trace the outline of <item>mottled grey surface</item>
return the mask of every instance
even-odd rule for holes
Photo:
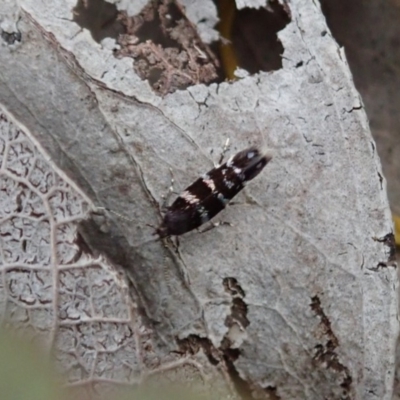
[[[139,339],[98,362],[99,354],[84,350],[105,342],[111,350],[116,336],[130,337],[99,317],[83,335],[91,345],[82,347],[82,358],[91,370],[90,377],[79,375],[81,365],[68,357],[68,342],[55,342],[54,349],[71,382],[94,381],[106,372],[110,382],[134,383],[163,369],[177,371],[177,376],[206,380],[214,376],[231,388],[232,369],[257,393],[273,392],[284,399],[308,398],[391,399],[394,370],[394,351],[398,329],[397,314],[397,270],[387,264],[389,247],[373,238],[382,238],[392,230],[385,183],[361,99],[354,87],[344,54],[331,37],[317,4],[304,0],[291,2],[292,21],[279,35],[284,47],[283,68],[272,73],[262,73],[233,82],[194,87],[159,98],[134,74],[130,59],[116,60],[109,49],[94,42],[89,34],[70,21],[73,4],[53,2],[49,6],[25,0],[19,24],[24,40],[14,48],[1,46],[0,99],[27,128],[57,163],[96,205],[105,206],[132,219],[133,223],[112,215],[99,232],[87,222],[81,232],[94,252],[107,255],[113,268],[129,278],[132,305],[140,310],[125,327]],[[169,183],[171,167],[179,191],[212,166],[227,136],[231,139],[232,153],[254,143],[270,147],[275,157],[262,173],[221,217],[234,225],[201,234],[194,232],[182,237],[178,254],[170,243],[167,248],[156,242],[146,243],[152,231],[146,224],[157,224],[160,219],[157,204]],[[68,312],[53,316],[57,322],[62,314],[66,327],[76,323],[77,331],[67,331],[75,340],[87,325],[87,309],[68,308],[68,292],[54,293],[60,308],[67,307]],[[111,375],[110,365],[118,364],[134,351],[140,351],[138,365]],[[63,272],[66,289],[86,280],[87,268],[82,267],[72,274]],[[197,346],[197,353],[192,356],[186,350]],[[241,356],[229,359],[238,347]],[[211,367],[211,353],[218,363]],[[104,308],[111,300],[103,296]],[[99,269],[89,275],[96,279]],[[195,372],[188,374],[189,365]],[[79,297],[85,299],[85,289]]]

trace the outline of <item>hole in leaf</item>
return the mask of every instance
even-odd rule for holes
[[[267,8],[254,9],[252,8],[246,8],[239,10],[235,10],[234,18],[231,30],[231,37],[225,38],[231,40],[238,66],[246,70],[251,74],[261,71],[279,70],[282,66],[281,56],[284,50],[282,45],[278,38],[277,33],[283,29],[290,22],[290,18],[286,9],[276,1],[270,1]],[[220,0],[220,13],[224,11],[221,5],[224,0]]]
[[[117,39],[118,35],[124,32],[124,28],[120,21],[118,21],[118,11],[115,5],[107,2],[104,0],[78,0],[77,4],[73,9],[73,21],[77,23],[81,27],[89,30],[94,40],[100,43],[104,38],[109,37]]]
[[[75,22],[90,31],[94,39],[99,42],[106,37],[115,38],[120,47],[114,53],[117,58],[128,57],[133,59],[133,68],[142,79],[147,80],[156,93],[163,95],[201,83],[210,84],[232,78],[232,74],[222,72],[218,55],[218,43],[208,45],[202,41],[194,25],[185,15],[186,10],[178,0],[150,0],[137,15],[130,16],[124,11],[118,11],[115,5],[102,0],[78,0],[76,7],[73,9]],[[290,22],[289,10],[276,1],[269,1],[268,8],[234,10],[234,17],[229,24],[229,37],[224,38],[231,43],[235,58],[231,71],[239,67],[253,74],[262,71],[276,70],[282,67],[281,55],[284,50],[276,34]],[[224,0],[215,1],[220,6],[223,2],[230,3]],[[225,63],[222,51],[219,56]],[[223,15],[220,7],[221,19]]]

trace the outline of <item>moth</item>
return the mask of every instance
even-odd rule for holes
[[[271,155],[267,154],[257,147],[253,146],[239,152],[231,157],[224,163],[212,169],[186,188],[167,209],[161,224],[156,230],[155,234],[162,238],[173,235],[181,235],[199,227],[211,219],[225,208],[233,197],[237,195],[244,187],[247,182],[255,178],[263,169],[272,158]]]

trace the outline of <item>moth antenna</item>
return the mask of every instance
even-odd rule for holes
[[[151,224],[147,223],[145,225],[150,227],[156,230],[157,228],[157,227]]]
[[[162,201],[161,205],[160,203],[159,206],[159,210],[162,214],[168,207],[168,203],[170,198],[173,193],[174,195],[174,185],[175,181],[174,179],[173,172],[172,168],[169,168],[170,173],[171,177],[170,181],[170,185],[166,194],[161,195]]]
[[[221,165],[225,155],[228,150],[229,150],[230,139],[229,136],[226,140],[226,141],[222,150],[218,164],[217,164],[218,166]]]
[[[169,167],[170,175],[171,175],[170,188],[169,188],[171,193],[172,192],[173,192],[174,187],[173,186],[175,182],[173,174],[173,171],[171,167]]]
[[[130,219],[106,207],[96,207],[96,210],[94,211],[100,210],[104,210],[113,214],[126,221],[130,222],[134,222],[134,220],[132,219]],[[138,245],[137,245],[133,247],[138,247],[145,244],[161,239],[161,237],[157,237],[159,238],[153,238],[145,241]],[[152,234],[152,236],[158,235],[158,227],[148,223],[144,224],[154,229],[154,231]]]
[[[134,222],[134,220],[129,218],[106,207],[96,207],[96,209],[92,212],[95,213],[98,211],[96,210],[100,210],[104,211],[104,210],[117,216],[120,218],[129,222]]]
[[[155,238],[153,237],[149,239],[143,241],[139,243],[132,246],[134,248],[139,248],[149,243],[156,242],[162,239],[159,236]],[[154,235],[155,234],[151,235],[154,236]]]

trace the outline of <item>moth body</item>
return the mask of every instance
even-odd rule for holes
[[[247,182],[256,177],[271,159],[271,156],[263,152],[258,147],[251,147],[237,153],[228,159],[228,161],[212,169],[207,173],[199,178],[181,193],[167,210],[160,226],[155,232],[162,238],[173,235],[181,235],[199,227],[206,222],[210,220],[227,206],[230,200],[242,190]]]

